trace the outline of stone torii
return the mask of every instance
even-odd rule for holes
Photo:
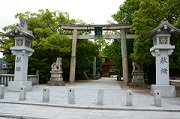
[[[95,28],[101,28],[101,30],[120,30],[120,34],[102,35],[99,37],[98,38],[106,39],[121,39],[121,44],[122,60],[123,76],[123,80],[126,86],[128,83],[128,62],[127,53],[126,38],[129,39],[135,39],[135,35],[133,34],[125,34],[125,30],[128,29],[129,29],[133,26],[126,24],[112,24],[94,25],[86,25],[68,24],[63,24],[59,23],[59,26],[64,30],[73,30],[73,35],[67,35],[68,38],[72,39],[72,51],[71,58],[70,73],[69,82],[72,83],[75,81],[75,77],[76,61],[76,55],[77,39],[94,39],[98,37],[91,35],[78,35],[78,30],[81,31],[93,31],[97,29]]]

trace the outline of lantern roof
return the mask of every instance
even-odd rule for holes
[[[172,37],[178,35],[180,33],[180,29],[179,29],[175,27],[170,24],[169,24],[168,20],[164,19],[165,20],[161,21],[161,24],[157,27],[150,31],[144,38],[144,40],[149,38],[153,38],[156,34],[171,34]]]
[[[5,34],[6,37],[13,38],[14,39],[16,37],[22,37],[23,36],[28,38],[32,40],[33,38],[34,40],[37,39],[32,33],[32,31],[27,30],[27,27],[24,27],[18,24],[15,28]]]

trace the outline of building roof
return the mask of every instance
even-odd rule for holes
[[[32,31],[30,31],[20,26],[16,26],[15,28],[5,34],[6,38],[7,37],[15,39],[13,38],[19,36],[24,36],[30,39],[35,39],[33,40],[37,39],[34,35],[33,37]]]
[[[180,33],[180,29],[179,29],[175,27],[170,24],[169,23],[167,20],[163,20],[159,26],[149,32],[144,38],[144,40],[149,38],[153,38],[156,34],[161,33],[162,33],[163,30],[164,34],[166,32],[168,32],[172,35],[170,36],[175,36],[179,34]]]
[[[116,65],[112,62],[105,62],[101,65],[112,66]]]
[[[110,66],[115,66],[115,63],[114,63],[109,59],[106,57],[105,58],[105,62],[101,64],[103,65]]]

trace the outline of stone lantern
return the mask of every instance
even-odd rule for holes
[[[175,28],[175,27],[170,24],[169,24],[167,20],[163,20],[160,25],[151,31],[149,33],[144,39],[151,38],[153,39],[153,45],[154,45],[150,50],[151,54],[155,57],[156,57],[156,84],[151,86],[151,95],[156,90],[160,91],[162,97],[176,97],[176,93],[175,86],[169,85],[169,55],[171,55],[172,54],[174,49],[175,49],[175,46],[170,44],[170,38],[180,33],[180,29]]]
[[[14,77],[14,81],[10,81],[8,84],[8,90],[11,91],[19,91],[19,88],[22,86],[26,86],[26,90],[28,91],[32,90],[32,83],[31,81],[27,81],[28,62],[28,57],[31,56],[34,51],[31,47],[32,40],[35,39],[37,39],[33,36],[32,32],[27,30],[28,25],[26,21],[20,21],[20,24],[18,25],[13,29],[4,35],[15,40],[15,46],[14,46],[10,48],[12,52],[15,56],[15,64]]]

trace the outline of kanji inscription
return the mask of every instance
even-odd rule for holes
[[[16,62],[19,62],[17,63],[22,62],[21,57],[17,57],[16,60]]]
[[[167,63],[168,63],[167,58],[165,57],[161,57],[160,63],[162,64]]]
[[[16,71],[21,71],[21,67],[16,67]]]

